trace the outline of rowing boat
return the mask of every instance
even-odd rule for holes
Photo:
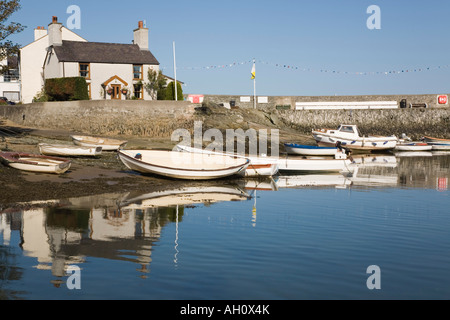
[[[337,151],[337,147],[323,147],[319,146],[301,145],[293,143],[289,143],[291,144],[284,144],[285,149],[288,154],[292,154],[310,156],[332,156],[336,155]]]
[[[65,172],[69,169],[71,165],[71,161],[66,159],[41,155],[37,155],[25,153],[15,152],[0,152],[0,158],[3,163],[11,167],[19,170],[26,171],[41,173],[46,173],[61,174]]]
[[[38,145],[41,154],[49,156],[97,156],[101,155],[102,151],[102,147],[97,146],[92,147],[88,147],[78,146],[67,145],[47,144],[42,143]]]
[[[127,141],[120,140],[108,138],[104,138],[87,136],[81,136],[73,135],[71,137],[75,145],[87,147],[102,147],[102,151],[115,151],[126,146]]]
[[[394,149],[394,150],[399,151],[427,151],[432,150],[432,145],[426,144],[428,143],[418,142],[404,142],[402,143],[398,143]]]

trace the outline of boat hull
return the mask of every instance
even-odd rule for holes
[[[278,160],[279,170],[282,171],[308,172],[339,172],[348,169],[348,167],[352,162],[348,159],[309,159],[297,158],[293,157],[291,158],[281,158]]]
[[[394,149],[394,150],[399,151],[428,151],[432,150],[432,146],[426,143],[423,143],[414,142],[410,143],[403,143],[397,144],[397,145]]]
[[[134,151],[119,150],[118,153],[120,159],[126,167],[132,170],[143,173],[149,173],[171,178],[187,180],[210,180],[223,178],[244,173],[250,162],[248,159],[235,159],[231,157],[222,157],[209,155],[191,154],[177,152],[150,150],[132,150]],[[142,160],[135,158],[138,154],[142,155]]]
[[[78,146],[87,147],[102,147],[103,152],[104,151],[115,151],[126,146],[127,142],[127,141],[118,140],[114,139],[102,138],[98,138],[86,136],[71,136],[72,139],[74,144]]]
[[[102,151],[102,147],[85,147],[79,146],[57,145],[43,144],[39,144],[40,153],[44,155],[53,156],[97,156],[101,155]]]
[[[337,148],[333,147],[308,146],[304,145],[292,144],[285,144],[285,149],[288,154],[300,155],[311,156],[335,156],[337,152]]]
[[[438,143],[430,145],[432,146],[432,150],[435,151],[446,151],[450,150],[450,143],[448,144],[439,144]]]
[[[7,152],[9,153],[0,153],[0,158],[2,159],[3,163],[15,169],[23,171],[34,172],[39,173],[60,174],[64,173],[69,169],[71,165],[71,161],[66,159],[59,158],[40,155],[35,155],[31,154],[21,153]]]

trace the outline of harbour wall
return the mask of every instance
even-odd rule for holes
[[[103,100],[97,101],[48,102],[10,106],[0,106],[0,117],[27,127],[58,129],[89,134],[117,136],[122,135],[158,138],[170,138],[174,131],[181,128],[190,130],[194,129],[194,121],[204,121],[203,129],[216,128],[221,130],[240,127],[245,130],[251,127],[277,128],[281,130],[290,130],[310,137],[312,129],[323,128],[335,128],[341,123],[356,124],[364,134],[397,135],[404,133],[415,138],[426,135],[446,138],[450,138],[450,107],[439,107],[375,110],[280,110],[274,107],[255,110],[250,107],[242,107],[231,109],[212,107],[206,111],[197,104],[192,104],[187,101],[142,101],[128,100],[124,101]],[[287,100],[274,100],[273,103],[282,103]],[[226,96],[227,100],[234,96]],[[285,99],[294,99],[287,96]],[[221,100],[215,100],[214,104]],[[204,107],[209,105],[205,102]]]
[[[396,101],[400,108],[400,102],[405,99],[408,105],[420,105],[425,104],[430,108],[447,107],[450,105],[439,105],[437,99],[442,94],[418,94],[414,95],[408,94],[403,95],[360,95],[338,96],[257,96],[257,109],[266,110],[274,109],[280,107],[294,109],[297,102],[353,102],[376,101]],[[243,108],[254,108],[254,100],[253,96],[237,95],[204,95],[204,103],[225,104],[233,104],[238,107]],[[441,93],[444,95],[450,96],[450,94]]]
[[[0,116],[20,125],[39,128],[56,129],[95,134],[144,136],[149,137],[170,137],[171,133],[178,128],[191,125],[192,116],[195,105],[185,101],[180,102],[170,101],[104,100],[98,101],[80,101],[35,103],[11,106],[0,106]]]

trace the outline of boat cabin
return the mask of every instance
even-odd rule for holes
[[[360,131],[359,130],[356,125],[340,125],[337,130],[342,136],[355,137],[361,137]],[[329,133],[333,133],[335,132],[331,132]]]

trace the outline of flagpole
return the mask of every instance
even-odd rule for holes
[[[254,79],[254,109],[256,109],[256,77],[254,77],[253,81]],[[255,67],[255,58],[253,61]]]
[[[176,62],[175,45],[175,40],[173,43],[173,47],[174,63],[174,85],[175,97],[175,101],[177,101],[177,79],[176,66]]]

